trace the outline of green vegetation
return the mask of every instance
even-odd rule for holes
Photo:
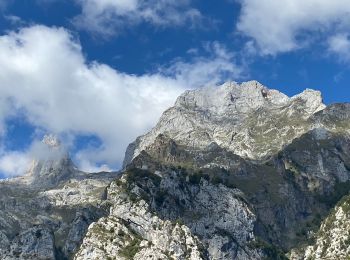
[[[168,193],[164,190],[158,190],[155,195],[154,199],[156,203],[156,204],[159,208],[163,203],[165,200]]]
[[[144,180],[151,180],[153,184],[157,187],[159,187],[161,180],[162,179],[158,176],[146,170],[136,168],[132,168],[134,169],[129,170],[125,173],[127,177],[127,183],[136,183],[140,182]]]
[[[179,219],[176,219],[174,223],[175,225],[178,224],[180,226],[184,225],[184,223],[182,219],[178,218]]]
[[[121,250],[120,249],[119,254],[127,259],[128,259],[132,260],[136,254],[140,249],[140,245],[141,241],[139,238],[134,238],[130,243]]]
[[[203,175],[204,174],[202,174],[198,172],[195,173],[190,175],[189,176],[189,181],[192,185],[196,185],[200,184],[200,181]]]
[[[249,247],[254,248],[261,249],[265,255],[265,260],[288,260],[288,259],[283,251],[275,246],[272,245],[268,243],[263,240],[258,238],[258,239],[250,243]]]
[[[124,224],[128,227],[128,232],[129,230],[130,234],[127,234],[123,231],[122,230],[118,231],[118,235],[122,237],[127,241],[129,242],[126,246],[119,251],[119,254],[127,259],[133,259],[136,253],[140,251],[140,244],[143,238],[137,232],[131,228],[129,227],[129,223],[125,222]]]
[[[117,233],[118,236],[123,237],[124,237],[126,233],[121,229],[119,229]]]
[[[346,181],[348,182],[339,182],[335,183],[333,190],[330,194],[321,196],[318,197],[319,201],[326,204],[329,207],[334,207],[344,196],[349,194],[350,190],[350,181]]]

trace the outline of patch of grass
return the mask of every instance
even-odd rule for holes
[[[128,259],[132,260],[136,254],[140,249],[140,246],[141,240],[137,238],[134,238],[130,243],[121,250],[120,249],[119,254],[127,259]]]
[[[180,226],[184,225],[184,223],[182,219],[178,218],[179,219],[176,219],[174,223],[175,225],[178,224]]]
[[[160,207],[162,205],[165,200],[168,193],[164,190],[158,190],[156,193],[154,198],[155,200],[156,205]]]
[[[127,183],[136,183],[145,180],[151,180],[153,184],[157,187],[159,187],[161,181],[161,177],[150,172],[146,170],[136,168],[132,168],[134,169],[131,169],[126,172],[127,176]]]
[[[268,243],[263,240],[259,238],[252,242],[251,242],[249,246],[252,248],[254,248],[261,249],[265,255],[265,260],[288,260],[288,259],[283,251],[275,246]]]

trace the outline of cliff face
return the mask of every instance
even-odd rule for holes
[[[85,259],[90,253],[104,259],[112,257],[117,253],[123,256],[132,242],[135,255],[129,256],[135,259],[144,259],[145,254],[156,255],[162,259],[174,258],[179,259],[222,259],[229,258],[250,259],[259,258],[260,251],[249,246],[254,239],[253,229],[256,217],[242,197],[243,193],[236,189],[230,189],[223,185],[215,185],[204,179],[193,180],[184,172],[167,169],[155,175],[146,170],[129,169],[120,180],[113,182],[109,188],[110,199],[114,202],[108,217],[99,220],[95,225],[91,226],[76,259]],[[105,244],[100,240],[101,233],[109,235],[114,240]],[[118,236],[120,230],[124,230],[125,235]],[[103,231],[98,233],[97,228]],[[109,241],[108,238],[102,241]],[[98,243],[101,247],[96,246]]]
[[[164,112],[157,125],[148,133],[136,139],[127,149],[124,164],[124,169],[119,175],[111,173],[89,174],[78,171],[67,157],[62,157],[59,161],[41,162],[29,176],[35,176],[44,181],[24,181],[26,177],[1,183],[0,192],[6,195],[0,205],[0,222],[0,251],[10,259],[16,254],[24,259],[61,259],[67,257],[78,259],[267,259],[326,259],[345,259],[348,255],[348,195],[350,187],[350,104],[335,104],[325,107],[319,92],[309,90],[290,98],[275,90],[271,90],[252,80],[243,84],[227,83],[218,87],[210,87],[189,91],[180,96],[173,107]],[[21,227],[14,232],[16,226]]]

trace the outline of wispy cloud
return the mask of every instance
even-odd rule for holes
[[[22,26],[25,24],[25,20],[24,22],[20,17],[13,15],[5,15],[4,17],[11,25],[16,26]]]
[[[216,84],[223,80],[226,80],[233,77],[237,79],[244,78],[247,70],[243,64],[238,65],[237,61],[240,60],[235,53],[229,50],[223,45],[217,42],[209,42],[204,44],[204,50],[207,54],[207,56],[198,56],[198,53],[191,49],[188,52],[194,56],[190,62],[179,59],[175,59],[168,67],[161,68],[160,72],[165,75],[175,78],[185,86],[189,83],[193,87],[198,87],[210,84]]]
[[[350,36],[348,33],[339,33],[335,35],[334,35],[329,38],[328,43],[329,49],[328,47],[329,52],[336,55],[340,61],[345,62],[349,62],[350,60],[350,40],[349,36]]]
[[[73,19],[73,23],[79,28],[90,32],[108,37],[119,33],[125,30],[130,30],[130,27],[143,23],[148,23],[158,27],[193,26],[201,22],[202,16],[199,10],[191,7],[191,0],[179,0],[175,1],[171,0],[124,0],[120,1],[116,0],[75,0],[81,7],[82,13]]]

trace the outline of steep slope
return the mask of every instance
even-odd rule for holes
[[[42,142],[45,148],[45,159],[34,160],[25,176],[12,179],[0,181],[0,259],[65,259],[72,255],[80,244],[90,223],[96,220],[107,213],[108,206],[105,202],[105,188],[116,174],[110,173],[89,174],[77,170],[54,136],[46,136]]]
[[[133,245],[134,254],[127,256],[134,259],[144,259],[147,251],[151,259],[235,259],[258,259],[262,254],[259,250],[251,246],[254,241],[253,229],[256,218],[242,197],[242,193],[238,190],[228,188],[223,185],[215,185],[204,179],[193,180],[184,172],[165,168],[155,174],[145,170],[133,168],[126,172],[120,180],[112,183],[108,190],[109,198],[114,202],[109,216],[100,220],[90,228],[76,259],[106,259],[111,258],[117,254],[117,259],[124,259],[126,251]],[[118,234],[119,230],[124,230],[125,235]],[[107,238],[101,240],[101,235]],[[113,238],[110,243],[108,237]],[[137,237],[138,243],[134,242]]]
[[[319,231],[312,236],[315,242],[311,245],[301,249],[293,249],[290,255],[290,259],[296,260],[311,259],[319,260],[324,259],[349,259],[350,253],[350,196],[348,195],[343,198],[331,212],[327,218],[322,223]]]

